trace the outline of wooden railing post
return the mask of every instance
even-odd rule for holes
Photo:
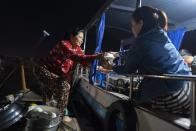
[[[22,91],[28,91],[30,89],[27,89],[26,84],[26,80],[25,76],[24,65],[22,64],[21,63],[20,68],[21,79],[22,85]]]

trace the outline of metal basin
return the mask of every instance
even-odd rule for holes
[[[41,118],[36,119],[28,118],[28,114],[26,118],[27,119],[27,123],[25,129],[25,131],[56,131],[60,122],[59,110],[58,109],[53,107],[45,106],[37,105],[39,106],[34,106],[34,108],[39,107],[43,109],[44,111],[53,112],[57,114],[56,117],[52,118],[48,119],[50,120],[40,119]]]
[[[15,123],[19,120],[25,115],[28,110],[28,107],[23,104],[18,102],[15,102],[13,103],[9,105],[8,105],[6,109],[0,111],[0,130],[7,128]]]

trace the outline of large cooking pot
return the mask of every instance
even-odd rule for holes
[[[22,118],[26,113],[28,111],[28,107],[26,106],[22,103],[15,101],[17,102],[11,103],[13,104],[8,105],[2,110],[0,110],[0,130],[4,129],[12,125]]]
[[[60,114],[58,109],[54,107],[46,106],[39,105],[35,106],[29,107],[33,109],[30,110],[34,110],[36,108],[40,108],[44,111],[43,112],[47,111],[45,112],[51,112],[56,114],[56,116],[52,118],[48,119],[44,119],[40,117],[36,118],[37,117],[29,117],[34,114],[29,115],[29,114],[31,111],[28,112],[26,119],[27,119],[27,123],[25,129],[25,131],[56,131],[60,122],[60,117],[59,113]]]

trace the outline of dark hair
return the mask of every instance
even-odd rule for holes
[[[189,50],[185,49],[181,49],[179,52],[181,56],[192,56],[191,52]]]
[[[143,21],[143,25],[141,30],[139,34],[140,35],[147,32],[152,29],[158,26],[162,27],[160,28],[165,28],[165,27],[167,24],[167,17],[165,13],[161,10],[159,10],[149,6],[143,6],[138,8],[133,12],[132,17],[132,18],[135,22],[139,22],[141,20]]]
[[[166,14],[163,10],[158,10],[157,8],[157,12],[159,16],[158,22],[160,27],[163,28],[166,32],[168,29],[168,18]]]
[[[71,35],[75,36],[82,32],[83,34],[84,32],[85,31],[81,28],[77,27],[76,28],[72,28],[71,32],[70,33],[70,37]]]
[[[66,32],[63,37],[64,40],[69,40],[71,37],[71,35],[75,36],[79,34],[80,32],[84,33],[84,30],[82,28],[78,27],[74,28],[73,28]]]

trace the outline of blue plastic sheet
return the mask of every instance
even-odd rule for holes
[[[98,86],[104,89],[105,89],[106,85],[105,80],[106,82],[106,74],[103,73],[99,71],[96,71],[96,75],[95,80],[97,84],[98,82]]]
[[[181,43],[183,39],[184,35],[186,31],[186,28],[179,28],[179,29],[168,31],[167,35],[168,33],[168,36],[178,51],[180,49]]]
[[[96,44],[97,42],[97,46],[95,52],[96,53],[102,52],[101,51],[102,43],[104,34],[105,26],[105,14],[104,12],[100,20],[97,34],[97,40]],[[96,70],[98,63],[98,61],[96,60],[94,60],[92,65],[91,65],[89,77],[89,82],[94,85],[94,83],[96,79]]]

